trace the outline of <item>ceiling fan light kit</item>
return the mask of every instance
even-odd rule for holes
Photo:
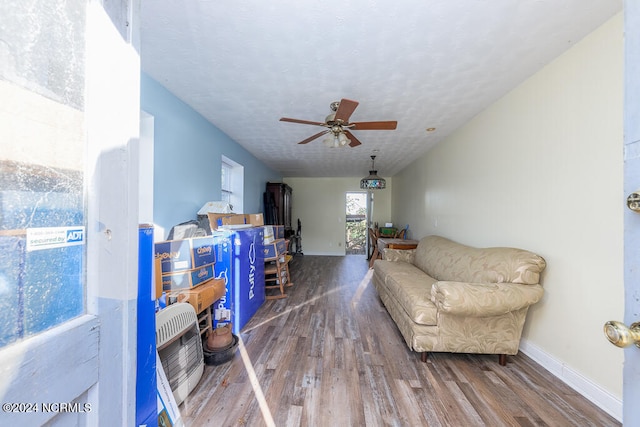
[[[351,140],[346,136],[344,132],[339,132],[337,133],[330,133],[327,137],[323,139],[323,143],[330,148],[341,148],[351,143]]]
[[[360,180],[360,188],[368,190],[385,189],[386,187],[386,183],[385,179],[378,176],[374,164],[376,155],[371,155],[372,163],[372,167],[370,171],[368,176]]]
[[[329,147],[343,147],[347,145],[354,147],[362,144],[352,133],[353,130],[393,130],[397,128],[397,121],[356,122],[350,123],[349,118],[355,110],[359,103],[356,101],[344,99],[338,102],[331,102],[330,107],[332,113],[327,116],[324,122],[318,122],[282,117],[280,121],[319,126],[325,127],[327,129],[299,142],[298,144],[306,144],[323,135],[328,135],[323,139],[323,143]]]

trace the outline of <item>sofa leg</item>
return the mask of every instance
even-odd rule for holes
[[[507,355],[505,354],[500,354],[499,357],[499,364],[502,366],[506,366],[507,362]]]
[[[426,351],[421,353],[421,360],[424,364],[425,363],[427,362],[428,352],[427,353]]]

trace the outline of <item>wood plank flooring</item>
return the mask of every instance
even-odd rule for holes
[[[233,360],[220,366],[207,366],[198,386],[179,408],[187,426],[546,426],[616,426],[620,424],[523,354],[509,357],[507,366],[500,366],[496,356],[453,354],[431,354],[427,363],[421,363],[419,354],[409,351],[397,329],[379,300],[371,282],[365,256],[327,257],[305,255],[296,257],[291,264],[293,287],[287,288],[288,298],[267,301],[240,333],[241,343]]]

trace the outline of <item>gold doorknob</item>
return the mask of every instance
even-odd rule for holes
[[[638,347],[640,347],[640,322],[636,322],[631,325],[631,327],[627,327],[624,323],[616,321],[607,321],[604,326],[604,332],[608,340],[613,344],[619,347],[623,348],[634,344]]]

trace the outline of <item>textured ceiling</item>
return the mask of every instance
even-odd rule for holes
[[[348,1],[252,0],[216,1],[210,0],[142,1],[141,63],[144,71],[266,164],[286,176],[327,177],[365,176],[370,168],[370,156],[375,153],[378,175],[392,176],[466,122],[622,9],[622,0],[354,0]],[[345,98],[360,101],[350,121],[398,120],[397,130],[365,130],[353,132],[363,144],[354,148],[327,148],[319,138],[303,146],[296,143],[325,128],[278,121],[281,116],[321,122],[330,112],[330,103]]]

